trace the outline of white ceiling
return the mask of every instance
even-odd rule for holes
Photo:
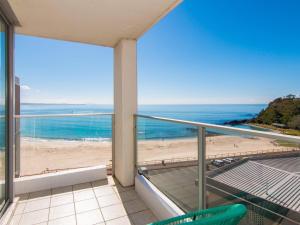
[[[15,29],[17,33],[41,37],[86,43],[112,47],[116,45],[121,38],[137,39],[146,31],[154,25],[157,21],[163,17],[182,1],[180,0],[8,0],[21,25]]]

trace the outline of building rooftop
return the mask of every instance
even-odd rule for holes
[[[250,221],[262,221],[267,224],[276,223],[299,224],[300,200],[300,187],[299,164],[300,156],[294,153],[284,156],[275,155],[262,159],[245,159],[215,170],[208,171],[207,184],[207,207],[213,207],[217,205],[236,203],[246,204],[249,211],[249,217],[241,224],[249,224]],[[198,179],[198,166],[186,165],[187,166],[163,167],[148,167],[145,175],[156,187],[173,201],[183,210],[187,212],[198,208]]]
[[[287,157],[283,158],[278,158],[266,159],[256,160],[256,162],[275,168],[289,172],[294,173],[300,173],[300,165],[299,161],[300,157]]]
[[[276,158],[257,160],[250,160],[218,174],[212,176],[212,179],[219,182],[235,188],[239,190],[259,197],[294,211],[300,213],[300,177],[299,170],[300,166],[299,163],[300,157],[288,157],[286,158]]]

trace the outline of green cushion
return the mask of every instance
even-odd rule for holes
[[[187,213],[187,214],[165,220],[152,223],[149,225],[180,225],[178,224],[187,225],[235,225],[239,223],[242,218],[246,215],[247,210],[245,206],[241,204],[236,204],[232,205],[226,205],[199,211]]]

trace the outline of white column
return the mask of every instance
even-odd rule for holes
[[[114,158],[115,172],[115,176],[123,186],[129,186],[134,184],[134,115],[137,110],[137,71],[136,48],[136,40],[123,39],[114,47],[114,101],[115,123],[115,153]]]

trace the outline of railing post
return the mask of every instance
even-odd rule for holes
[[[116,175],[115,174],[115,116],[113,113],[111,116],[112,120],[111,123],[112,129],[111,127],[112,131],[112,176]]]
[[[20,138],[21,134],[20,129],[20,119],[22,118],[15,118],[15,175],[16,177],[20,177],[21,173],[21,159]]]
[[[137,165],[138,161],[137,163],[138,158],[137,151],[138,151],[137,148],[137,117],[138,116],[134,115],[134,119],[133,120],[134,124],[133,128],[134,126],[134,163],[135,173],[138,170]]]
[[[14,119],[15,123],[15,157],[14,155],[15,163],[15,175],[16,177],[20,177],[21,173],[21,160],[20,143],[21,139],[20,138],[20,119],[21,121],[20,114],[20,81],[18,77],[15,77],[15,115],[16,115]]]
[[[206,137],[205,131],[206,133],[206,131],[204,127],[199,127],[198,130],[198,206],[200,210],[205,209],[206,207],[206,175],[205,177],[206,171]]]

